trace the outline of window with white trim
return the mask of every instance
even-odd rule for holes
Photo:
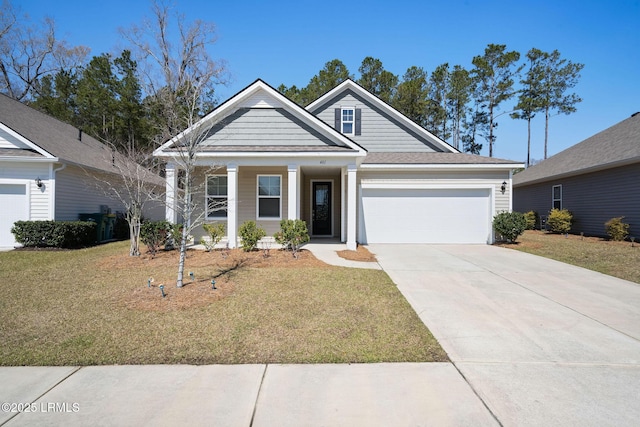
[[[341,125],[342,129],[341,130],[343,134],[350,135],[354,135],[355,123],[355,110],[352,108],[343,108],[341,111]]]
[[[227,187],[227,175],[207,175],[206,180],[206,203],[207,211],[206,215],[207,219],[219,219],[227,217],[227,202],[228,198]]]
[[[257,193],[257,219],[281,219],[281,186],[282,182],[281,175],[257,175],[257,184],[258,188]]]
[[[554,185],[552,188],[552,205],[554,209],[562,209],[562,185]]]

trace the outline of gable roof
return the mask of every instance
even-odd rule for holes
[[[513,185],[517,186],[539,182],[562,177],[582,174],[638,162],[640,162],[640,114],[636,113],[630,117],[543,161],[513,176]]]
[[[445,152],[456,153],[461,152],[413,121],[393,107],[371,93],[351,79],[347,79],[333,89],[326,93],[306,107],[307,110],[313,113],[320,109],[342,93],[347,91],[351,91],[355,93],[405,126],[412,131],[418,134],[435,146],[441,149]]]
[[[366,154],[366,150],[355,142],[334,129],[308,111],[291,101],[275,89],[260,79],[258,79],[220,105],[196,123],[173,138],[154,151],[155,156],[171,156],[176,150],[176,145],[191,132],[196,132],[200,129],[207,133],[202,139],[203,146],[198,155],[206,155],[212,153],[280,152],[293,154],[320,151],[326,153],[335,152],[341,155],[351,153],[363,158]],[[305,132],[318,135],[320,140],[326,142],[319,144],[288,143],[281,141],[255,147],[249,140],[225,129],[233,124],[232,120],[243,116],[246,110],[265,110],[265,117],[280,117],[292,121]],[[259,138],[267,139],[263,128]],[[296,142],[305,138],[295,138]],[[228,124],[223,121],[229,119]],[[215,137],[218,132],[220,138]]]
[[[22,158],[40,158],[46,161],[57,161],[109,172],[114,172],[111,163],[112,151],[109,147],[88,135],[82,133],[76,128],[39,111],[3,94],[0,94],[0,129],[13,136],[23,144],[25,148],[12,149],[6,148],[0,151],[0,157],[17,159]]]

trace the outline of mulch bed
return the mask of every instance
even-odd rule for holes
[[[370,252],[365,246],[358,245],[356,251],[348,250],[338,251],[337,254],[341,257],[345,259],[353,261],[368,262],[377,262],[375,255]]]

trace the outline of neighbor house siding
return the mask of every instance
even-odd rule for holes
[[[28,163],[0,162],[0,183],[13,184],[26,184],[29,197],[29,217],[24,220],[47,220],[51,219],[50,200],[52,188],[52,184],[49,179],[50,167],[49,163]],[[39,177],[43,184],[42,188],[38,188],[34,180]],[[6,209],[8,207],[1,207]]]
[[[69,221],[78,220],[79,213],[93,213],[100,212],[100,205],[106,205],[111,209],[114,214],[117,211],[124,211],[122,204],[118,201],[112,199],[103,194],[101,188],[105,188],[106,184],[99,184],[90,177],[88,172],[74,166],[67,166],[66,168],[57,172],[55,176],[56,186],[55,196],[56,200],[55,205],[55,220]]]
[[[361,135],[355,136],[350,136],[350,138],[371,152],[431,152],[436,151],[426,140],[388,114],[367,102],[350,90],[346,90],[312,113],[328,124],[333,127],[334,121],[335,108],[361,108]]]
[[[530,185],[519,186],[514,189],[514,209],[523,212],[533,210],[542,215],[547,215],[552,207],[552,186],[557,185],[562,185],[562,207],[572,212],[574,219],[571,231],[575,233],[583,232],[588,235],[599,236],[606,236],[604,223],[614,217],[625,216],[624,221],[630,224],[630,235],[640,236],[640,163],[597,172],[553,180]]]

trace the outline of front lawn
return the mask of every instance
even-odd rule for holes
[[[640,245],[636,242],[633,246],[630,241],[619,242],[593,237],[583,237],[576,235],[567,236],[539,231],[526,231],[522,236],[518,237],[516,244],[503,245],[506,247],[546,257],[638,283],[640,283]]]
[[[189,252],[185,274],[186,287],[175,288],[177,252],[162,252],[155,259],[145,256],[138,258],[128,257],[128,241],[75,251],[16,251],[0,253],[0,365],[174,364],[307,363],[418,362],[447,360],[444,352],[385,273],[381,271],[332,267],[321,263],[305,250],[297,261],[290,254],[272,250],[266,259],[261,253],[247,254],[234,250],[224,259],[222,253]],[[162,298],[159,284],[164,284],[166,297]],[[216,290],[211,289],[211,278],[216,280]],[[194,273],[194,282],[189,277],[189,271]],[[155,279],[148,288],[149,277]]]

